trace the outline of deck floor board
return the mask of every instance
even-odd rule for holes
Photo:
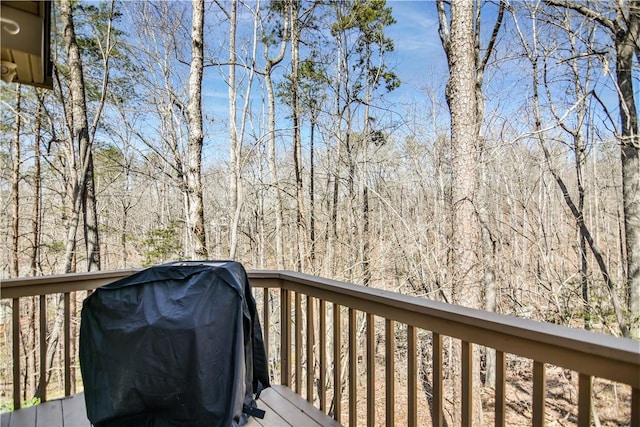
[[[257,403],[259,408],[265,410],[265,419],[250,418],[247,427],[296,427],[341,426],[337,422],[316,408],[285,386],[276,385],[263,391]],[[84,395],[80,393],[69,397],[50,401],[34,406],[9,413],[0,413],[0,427],[92,427],[86,416]]]
[[[35,427],[63,427],[64,425],[62,409],[62,400],[68,400],[66,399],[56,399],[58,400],[53,400],[43,405],[36,405],[36,420]]]
[[[36,415],[37,407],[33,406],[21,410],[15,411],[9,414],[9,427],[32,427],[36,426]]]
[[[76,394],[62,401],[63,419],[63,425],[68,427],[72,426],[75,427],[92,427],[86,416],[86,408],[83,394]]]

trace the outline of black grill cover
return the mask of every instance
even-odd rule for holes
[[[246,423],[248,408],[255,407],[254,395],[270,385],[262,334],[251,289],[243,265],[234,261],[173,262],[154,267],[99,288],[85,300],[82,311],[80,333],[80,360],[88,418],[96,427],[129,426],[217,426],[224,427],[241,425]]]

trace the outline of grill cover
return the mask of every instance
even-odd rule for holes
[[[261,389],[270,386],[262,334],[250,285],[242,264],[233,261],[174,262],[153,267],[99,288],[84,301],[81,318],[80,337],[80,360],[88,418],[97,427],[130,426],[217,426],[224,427],[244,425]]]

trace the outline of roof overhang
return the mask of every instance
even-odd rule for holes
[[[1,28],[0,32],[1,56],[1,79],[6,82],[12,82],[53,89],[52,70],[52,64],[50,59],[51,23],[51,1],[1,1],[0,6]]]

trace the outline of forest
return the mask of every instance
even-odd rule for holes
[[[179,259],[236,259],[248,269],[292,270],[441,301],[625,337],[640,339],[640,142],[637,113],[640,72],[640,1],[560,0],[524,1],[495,0],[406,2],[377,0],[187,1],[55,1],[52,18],[53,90],[1,83],[0,220],[2,278],[143,267]],[[416,8],[427,20],[418,35],[401,31],[400,8]],[[398,55],[402,47],[417,43],[410,52],[430,65],[407,83],[403,75],[412,57]],[[10,303],[2,300],[2,324],[10,319]],[[390,37],[392,28],[412,40]],[[425,56],[435,42],[439,55]]]

